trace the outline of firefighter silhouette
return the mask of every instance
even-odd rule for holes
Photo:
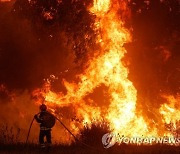
[[[51,130],[52,128],[55,124],[55,118],[52,114],[47,111],[47,106],[45,104],[41,104],[43,105],[40,105],[40,113],[36,114],[34,117],[39,124],[40,122],[40,128],[39,139],[39,143],[41,147],[41,148],[45,148],[45,144],[44,139],[46,136],[47,145],[50,146],[51,144]]]

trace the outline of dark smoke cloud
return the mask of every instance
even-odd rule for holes
[[[67,46],[67,40],[65,36],[61,32],[56,29],[52,31],[53,27],[49,28],[49,27],[40,28],[42,29],[37,34],[37,29],[34,28],[35,25],[41,27],[40,23],[33,23],[30,19],[22,18],[16,14],[14,12],[13,6],[11,5],[12,1],[11,3],[0,3],[0,7],[3,9],[0,9],[0,83],[5,84],[8,88],[13,89],[32,89],[38,87],[42,84],[43,79],[49,77],[50,74],[57,74],[61,72],[66,70],[73,65],[73,53],[69,53],[69,49]]]
[[[138,98],[141,104],[146,111],[150,108],[157,107],[158,109],[160,104],[165,102],[160,95],[162,93],[175,95],[180,92],[180,40],[180,3],[176,0],[166,0],[162,1],[154,0],[146,1],[132,0],[130,4],[131,9],[132,13],[132,19],[130,24],[133,29],[132,33],[133,37],[133,42],[127,45],[128,52],[126,58],[132,63],[129,65],[130,73],[130,78],[133,82],[138,92]]]
[[[89,49],[87,43],[93,42],[91,37],[84,40],[84,36],[87,36],[91,34],[93,35],[92,31],[90,27],[92,23],[90,16],[86,9],[87,4],[81,4],[80,1],[74,4],[66,0],[61,6],[55,1],[37,1],[36,5],[31,5],[25,0],[18,0],[0,4],[0,105],[1,103],[0,123],[1,127],[6,124],[10,127],[12,126],[16,129],[21,129],[21,141],[25,141],[30,121],[31,121],[34,114],[38,112],[38,108],[31,96],[31,91],[42,86],[44,79],[48,78],[52,74],[60,78],[53,84],[53,88],[63,91],[64,90],[61,84],[61,78],[72,79],[74,74],[76,74],[83,69],[79,67],[85,60],[85,52],[87,53]],[[60,129],[56,126],[55,136],[63,142],[69,138],[63,139],[60,135],[65,133],[64,129]],[[51,6],[54,8],[59,9],[58,12],[51,10]],[[34,133],[34,136],[32,133],[30,140],[35,136],[36,138],[38,133]],[[35,126],[32,131],[37,130],[37,125]],[[49,17],[49,10],[51,12]]]
[[[81,60],[79,59],[84,58],[85,58],[85,54],[88,52],[90,47],[96,46],[95,43],[95,35],[93,30],[92,27],[95,16],[94,16],[89,13],[87,8],[91,5],[92,5],[92,0],[83,1],[79,0],[46,0],[48,1],[40,0],[33,0],[29,2],[28,0],[17,0],[14,6],[14,9],[15,13],[31,21],[32,25],[37,32],[37,33],[41,33],[44,28],[52,33],[56,33],[58,29],[59,30],[65,32],[65,33],[76,56],[76,62]]]
[[[85,61],[88,51],[95,51],[89,48],[95,48],[95,35],[92,30],[93,16],[88,13],[87,8],[91,3],[93,1],[86,1],[86,2],[66,0],[62,1],[50,0],[52,1],[36,0],[29,1],[27,0],[18,0],[8,3],[0,3],[2,8],[0,14],[1,14],[0,31],[1,36],[0,41],[0,83],[4,84],[8,87],[14,89],[33,89],[42,85],[42,80],[52,74],[59,76],[63,71],[67,71],[69,68],[81,66]],[[71,69],[71,77],[73,73]],[[81,67],[79,70],[83,70]]]

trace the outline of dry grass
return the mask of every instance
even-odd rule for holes
[[[49,150],[47,149],[43,150],[36,144],[30,144],[20,143],[18,139],[19,133],[20,135],[20,129],[19,131],[7,126],[1,128],[0,137],[0,153],[6,154],[11,153],[17,154],[21,153],[25,154],[46,153],[50,153],[54,154],[58,153],[65,154],[114,154],[130,154],[134,153],[141,154],[172,154],[179,154],[180,152],[180,148],[176,146],[159,145],[147,146],[125,145],[126,144],[119,145],[121,146],[115,145],[108,149],[104,149],[101,142],[102,135],[108,132],[108,128],[104,125],[92,125],[91,129],[87,127],[84,131],[81,132],[80,142],[76,142],[69,146],[68,145],[54,144],[53,144]],[[90,147],[83,144],[82,143],[82,142],[86,144],[90,145]],[[16,132],[15,134],[12,132]]]
[[[6,123],[6,125],[1,126],[0,131],[0,144],[12,144],[16,143],[16,144],[20,142],[19,138],[20,136],[20,128],[15,129],[14,127],[9,127]]]

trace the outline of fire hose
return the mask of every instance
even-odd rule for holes
[[[60,119],[53,115],[60,123],[74,138],[75,140],[81,143],[87,147],[92,148],[90,149],[95,149],[95,148],[91,146],[86,144],[86,143],[83,142],[78,140],[74,134],[68,129]],[[29,137],[31,129],[33,123],[35,118],[33,116],[33,118],[30,125],[27,136],[26,141],[26,146],[29,138]],[[38,112],[37,116],[39,114]]]
[[[26,144],[27,144],[30,132],[32,125],[34,121],[34,116],[33,118],[30,125],[28,132],[28,134],[26,140]]]

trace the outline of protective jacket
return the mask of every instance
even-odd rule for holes
[[[49,130],[54,126],[55,122],[55,117],[50,113],[46,111],[42,111],[37,115],[35,115],[35,118],[38,123],[40,123],[40,130]]]

